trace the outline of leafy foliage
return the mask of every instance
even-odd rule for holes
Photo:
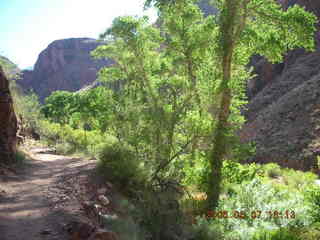
[[[312,209],[309,213],[315,220],[313,221],[318,222],[320,222],[320,187],[318,186],[314,187],[310,187],[307,192],[306,195],[307,198],[310,203],[311,203]]]
[[[254,179],[258,174],[261,171],[262,167],[256,164],[244,165],[231,161],[225,161],[222,170],[223,179],[229,183],[236,183],[240,184],[245,181],[250,181]]]
[[[106,144],[100,151],[99,157],[99,163],[98,167],[102,174],[103,175],[107,175],[110,180],[114,182],[123,187],[133,187],[139,189],[145,180],[141,166],[137,158],[136,158],[134,150],[129,146],[118,142]]]
[[[256,233],[252,240],[300,240],[300,238],[294,233],[289,230],[285,229],[278,229],[280,230],[268,231],[262,231],[258,233]]]
[[[113,40],[113,42],[97,48],[93,54],[97,57],[108,57],[115,59],[117,63],[113,66],[102,70],[100,74],[100,80],[112,82],[118,79],[126,79],[126,83],[121,91],[113,93],[112,98],[110,130],[122,141],[126,141],[135,148],[139,157],[142,161],[147,160],[147,164],[153,168],[152,177],[166,172],[170,174],[170,163],[176,163],[175,168],[179,169],[177,161],[183,153],[188,154],[193,151],[190,147],[191,142],[202,141],[206,138],[210,115],[202,110],[207,105],[196,105],[195,101],[199,100],[198,87],[193,85],[195,78],[194,74],[203,74],[199,66],[192,65],[196,58],[200,66],[204,60],[199,52],[202,48],[191,43],[198,34],[191,34],[191,31],[205,32],[210,30],[206,24],[194,26],[190,20],[183,25],[181,21],[182,15],[176,11],[180,18],[179,22],[171,16],[172,22],[160,33],[159,29],[147,25],[145,18],[139,19],[128,17],[122,17],[115,19],[113,26],[108,32],[108,38]],[[195,12],[189,18],[196,20],[201,18],[199,10],[190,5],[189,9]],[[203,37],[203,43],[210,44],[210,38]],[[166,47],[159,50],[165,43]],[[209,82],[203,80],[203,85]]]
[[[78,128],[87,125],[94,129],[105,131],[106,127],[108,123],[108,114],[109,106],[110,102],[108,101],[109,91],[111,91],[103,87],[98,87],[96,88],[76,93],[65,91],[57,91],[51,94],[45,101],[45,105],[41,108],[41,112],[49,119],[53,122],[63,124],[68,124],[74,128]]]
[[[215,29],[213,33],[207,32],[215,40],[208,54],[211,58],[211,62],[216,62],[216,75],[207,75],[207,79],[214,77],[217,83],[213,88],[208,88],[211,92],[211,105],[217,104],[219,111],[216,117],[217,121],[212,121],[214,128],[213,136],[211,140],[213,144],[207,158],[209,162],[210,172],[207,176],[208,186],[207,192],[208,198],[207,203],[208,207],[216,207],[219,199],[222,163],[227,152],[228,136],[232,135],[232,117],[231,112],[237,111],[237,107],[241,104],[242,95],[244,82],[248,77],[242,77],[248,73],[243,67],[248,63],[251,56],[257,54],[264,56],[272,62],[280,62],[284,53],[297,47],[301,47],[311,50],[314,48],[314,42],[313,35],[315,31],[316,16],[295,5],[284,12],[280,5],[276,1],[270,0],[265,1],[259,0],[217,0],[215,2],[220,11],[218,15],[210,21],[210,29]],[[179,11],[186,9],[190,11],[185,16],[195,16],[197,12],[193,0],[147,0],[146,5],[153,3],[158,8],[164,24],[171,21],[170,16],[181,21],[176,15],[170,15],[172,9]],[[195,44],[201,44],[198,38]],[[183,23],[188,22],[183,20],[189,19],[187,17],[182,20]],[[199,19],[196,24],[203,22]],[[218,92],[218,98],[214,97]]]
[[[73,96],[73,93],[65,91],[56,91],[49,96],[45,99],[46,104],[41,110],[44,114],[46,118],[50,118],[55,122],[63,124],[67,123],[74,108],[75,108],[75,104],[79,104],[78,103]]]

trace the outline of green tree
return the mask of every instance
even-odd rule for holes
[[[109,100],[110,90],[104,87],[100,86],[99,87],[87,90],[74,93],[66,91],[56,91],[46,98],[45,104],[41,109],[41,111],[50,121],[62,124],[70,124],[73,128],[77,128],[82,127],[85,125],[90,126],[91,129],[98,129],[104,132],[108,123]]]
[[[150,176],[152,181],[179,174],[179,170],[183,167],[182,158],[197,149],[192,147],[195,143],[205,142],[210,128],[211,116],[207,111],[209,98],[206,89],[215,83],[206,79],[206,74],[214,74],[212,64],[214,64],[205,46],[209,47],[214,44],[212,20],[204,21],[202,14],[196,6],[189,4],[186,8],[183,4],[180,9],[168,9],[167,17],[168,21],[161,30],[149,25],[146,18],[138,19],[130,17],[120,17],[114,20],[112,27],[103,35],[109,42],[108,44],[97,48],[92,54],[96,57],[108,57],[114,59],[116,63],[112,67],[104,68],[100,73],[100,80],[114,82],[124,78],[126,82],[120,91],[111,93],[113,101],[109,106],[112,112],[109,129],[121,141],[126,141],[136,149],[136,154],[146,166],[151,169]],[[199,22],[198,26],[193,22]]]
[[[76,95],[78,103],[77,106],[78,108],[76,112],[83,123],[89,124],[92,128],[97,129],[103,132],[105,131],[109,121],[110,97],[110,90],[105,87],[99,86],[99,87],[77,93]]]
[[[221,75],[217,90],[212,90],[212,103],[215,104],[218,96],[219,101],[218,105],[217,120],[213,122],[214,126],[212,141],[213,144],[208,159],[210,163],[211,172],[208,176],[207,203],[207,208],[211,209],[217,207],[220,192],[221,174],[222,163],[227,151],[227,137],[230,132],[230,114],[235,93],[234,89],[238,86],[243,86],[237,77],[239,67],[247,64],[250,57],[254,54],[258,54],[266,57],[273,62],[280,62],[283,56],[287,51],[298,47],[310,50],[314,48],[314,37],[316,18],[313,14],[307,12],[302,8],[296,5],[285,11],[281,7],[275,0],[216,0],[215,3],[219,10],[219,14],[215,18],[215,27],[218,33],[217,35],[218,47],[214,50],[217,57],[217,67]],[[160,17],[167,7],[176,7],[182,2],[195,2],[197,1],[171,0],[147,0],[147,4],[154,2],[160,11]]]
[[[79,102],[76,97],[74,93],[66,91],[55,91],[49,96],[45,99],[45,105],[41,108],[41,112],[45,115],[45,117],[50,119],[54,122],[62,124],[66,124],[69,123],[70,118],[73,112],[77,111],[79,107]]]

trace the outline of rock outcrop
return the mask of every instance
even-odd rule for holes
[[[315,38],[317,45],[316,51],[312,53],[299,49],[289,52],[285,57],[283,63],[274,65],[267,62],[264,58],[256,57],[253,61],[255,72],[259,75],[248,83],[248,94],[250,99],[246,116],[248,121],[240,133],[243,141],[255,141],[257,145],[256,156],[251,159],[251,161],[266,163],[267,162],[276,162],[283,166],[303,170],[309,170],[317,167],[316,155],[320,155],[320,67],[320,31],[317,31]],[[302,5],[308,10],[320,17],[320,1],[294,0],[281,0],[285,9],[295,4]]]
[[[3,71],[0,65],[0,164],[6,164],[11,162],[14,158],[16,151],[16,143],[17,121],[13,106],[13,103],[9,88],[9,82]]]
[[[101,44],[97,40],[88,38],[72,38],[70,39],[57,40],[51,43],[46,49],[41,52],[35,65],[33,71],[27,70],[23,71],[22,79],[18,83],[25,89],[33,89],[40,99],[42,101],[54,91],[59,90],[76,91],[87,85],[91,84],[97,78],[96,73],[102,67],[112,63],[110,60],[94,60],[89,53]]]

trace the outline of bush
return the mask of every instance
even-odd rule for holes
[[[300,238],[302,240],[316,240],[320,239],[320,222],[319,222],[304,228],[297,229],[297,234]]]
[[[50,123],[50,122],[46,120],[43,120],[39,122],[40,131],[40,135],[46,140],[47,140],[49,145],[53,145],[60,139],[61,129],[60,131],[61,127],[59,124],[54,123]]]
[[[317,179],[317,175],[311,172],[308,172],[296,171],[292,169],[285,169],[284,168],[283,173],[284,180],[291,190],[294,190],[303,188],[308,187],[312,185],[314,185],[315,180]]]
[[[246,165],[243,165],[239,163],[232,161],[224,161],[222,170],[222,174],[225,181],[226,182],[232,183],[236,183],[240,184],[244,181],[250,181],[255,178],[258,172],[259,172],[261,168],[262,167],[257,164],[254,163]]]
[[[264,231],[258,232],[256,233],[252,239],[253,240],[302,240],[295,234],[297,233],[292,232],[288,229],[277,229],[279,230],[268,231],[262,230]]]
[[[226,237],[232,239],[246,240],[252,238],[258,229],[276,230],[280,228],[299,227],[309,226],[313,221],[313,219],[308,212],[312,209],[305,202],[304,197],[301,193],[288,191],[287,189],[279,190],[277,189],[270,183],[263,182],[256,178],[249,182],[246,181],[239,185],[234,185],[235,194],[226,196],[226,197],[220,200],[218,211],[227,211],[231,214],[236,210],[240,212],[243,211],[248,217],[244,219],[230,218],[221,218],[211,219],[212,224],[217,224],[223,227]],[[268,211],[275,211],[275,210],[283,213],[287,210],[295,212],[295,218],[278,218],[274,217],[270,218]],[[258,210],[262,212],[260,218],[251,219],[251,213]]]
[[[169,240],[182,239],[187,239],[188,232],[186,230],[186,219],[183,214],[180,207],[179,200],[183,193],[178,188],[179,184],[171,179],[163,179],[157,184],[147,184],[144,189],[136,193],[136,199],[135,204],[137,207],[135,212],[133,213],[136,220],[144,231],[151,237],[146,239],[165,239]]]
[[[104,146],[98,156],[99,161],[98,166],[100,173],[109,179],[109,180],[119,184],[124,187],[141,185],[144,179],[142,171],[140,167],[139,162],[132,148],[126,144],[118,142],[113,143],[109,143]]]
[[[217,225],[211,224],[204,218],[198,218],[197,223],[193,225],[193,235],[192,239],[199,240],[220,240],[224,239],[223,236],[223,234],[220,227]]]
[[[75,152],[75,151],[74,147],[70,144],[66,142],[62,143],[58,143],[55,145],[55,149],[56,153],[61,154],[71,154]]]
[[[267,176],[271,178],[276,178],[280,176],[281,176],[281,169],[279,165],[275,163],[268,163],[263,166],[263,168]]]
[[[107,229],[117,233],[119,236],[121,240],[141,240],[145,239],[145,234],[142,230],[140,226],[138,225],[137,221],[134,220],[131,215],[135,208],[134,206],[130,204],[127,200],[123,200],[119,202],[120,208],[124,210],[127,214],[127,216],[123,216],[120,218],[114,215],[107,215],[103,214],[101,215],[102,219],[103,226]]]
[[[20,127],[21,134],[25,134],[28,135],[34,133],[38,133],[40,130],[39,122],[43,117],[40,112],[40,104],[38,100],[38,96],[31,90],[28,94],[24,93],[21,87],[17,84],[15,80],[20,77],[17,76],[16,79],[12,79],[10,82],[10,86],[15,112],[18,118]]]
[[[320,187],[318,186],[314,186],[316,187],[312,187],[306,192],[306,196],[307,202],[308,200],[311,205],[311,210],[309,214],[313,217],[315,222],[320,222]]]
[[[40,120],[40,133],[42,137],[46,140],[48,144],[54,146],[59,153],[66,154],[71,154],[76,152],[80,152],[93,157],[98,157],[98,154],[106,142],[110,143],[114,142],[116,138],[110,135],[101,133],[99,130],[86,131],[82,129],[74,129],[69,125],[61,125],[57,123],[52,123],[46,120]]]

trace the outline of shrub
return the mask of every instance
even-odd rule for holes
[[[118,142],[113,143],[109,143],[104,146],[99,154],[98,159],[99,159],[98,168],[101,174],[107,177],[109,180],[119,184],[122,186],[135,186],[140,185],[143,181],[143,173],[140,167],[139,162],[132,148],[126,144]]]
[[[300,171],[296,171],[292,169],[284,169],[283,172],[283,176],[285,181],[290,188],[292,190],[299,189],[313,185],[316,179],[317,179],[317,175],[311,172],[307,172],[307,173]]]
[[[193,235],[192,239],[199,240],[219,240],[224,239],[223,236],[223,234],[219,225],[210,224],[205,218],[198,218],[197,223],[193,225]]]
[[[266,175],[267,176],[271,178],[276,178],[280,176],[281,176],[281,169],[279,165],[275,163],[267,163],[269,164],[265,164],[263,167],[264,170]]]
[[[57,123],[53,123],[46,120],[40,120],[40,133],[43,138],[47,141],[49,145],[53,145],[59,153],[65,154],[69,154],[77,152],[83,153],[92,157],[97,157],[99,152],[106,143],[110,143],[114,142],[116,138],[110,135],[101,133],[99,130],[86,131],[82,129],[74,129],[69,125],[61,125]]]
[[[306,205],[304,200],[304,196],[300,193],[288,191],[287,189],[279,190],[277,189],[270,183],[263,182],[259,179],[254,179],[251,181],[244,181],[242,184],[234,186],[235,194],[220,200],[218,211],[227,211],[231,214],[236,210],[240,212],[243,211],[248,217],[244,219],[230,218],[219,218],[211,219],[211,224],[217,224],[223,227],[225,234],[228,239],[246,240],[252,238],[258,229],[275,230],[280,228],[299,227],[309,226],[313,220],[309,213],[311,209],[310,206]],[[295,218],[283,218],[269,217],[268,211],[275,211],[284,212],[287,210],[295,212]],[[260,218],[252,219],[251,217],[251,213],[258,210],[262,211]]]
[[[320,187],[318,186],[313,186],[315,187],[311,187],[306,193],[306,196],[307,202],[308,200],[311,205],[311,210],[309,214],[313,217],[315,222],[320,222]]]
[[[71,154],[75,152],[75,151],[74,147],[69,143],[65,142],[63,143],[59,143],[55,144],[55,151],[59,154]]]
[[[50,145],[52,145],[56,143],[60,138],[60,134],[61,134],[60,130],[61,126],[59,124],[53,123],[48,122],[50,121],[45,120],[41,120],[39,123],[40,131],[40,135],[44,137],[45,141],[46,139]]]
[[[137,207],[134,215],[136,220],[142,228],[150,237],[149,239],[165,239],[169,240],[180,239],[186,239],[188,233],[185,231],[186,227],[186,219],[183,214],[179,203],[179,199],[182,195],[178,188],[177,182],[167,179],[163,179],[157,184],[147,184],[144,189],[136,193],[136,200],[135,204]]]
[[[268,231],[264,230],[260,232],[258,232],[253,236],[252,240],[302,240],[295,234],[297,233],[292,232],[288,229],[281,229],[283,228],[271,231]]]
[[[310,226],[298,229],[297,230],[297,235],[301,238],[299,239],[306,240],[316,240],[320,239],[320,222],[319,222]]]
[[[108,215],[102,214],[101,216],[104,227],[118,234],[121,240],[141,240],[145,239],[145,234],[142,230],[141,228],[135,220],[130,216],[134,210],[135,208],[134,206],[130,204],[127,200],[123,200],[119,202],[121,210],[122,209],[123,209],[127,212],[128,216],[120,218],[114,215]]]
[[[39,122],[43,117],[40,112],[40,104],[38,100],[38,96],[33,92],[31,91],[27,94],[24,93],[20,86],[18,86],[14,79],[10,82],[10,87],[12,91],[12,94],[15,112],[21,122],[20,125],[24,127],[20,130],[22,130],[24,134],[29,134],[32,132],[36,132],[38,133],[40,131],[39,126]]]
[[[222,174],[225,181],[231,183],[236,183],[240,184],[244,181],[250,181],[255,178],[256,174],[260,171],[261,168],[262,167],[254,163],[246,165],[243,165],[239,163],[232,161],[224,161],[222,170]]]

